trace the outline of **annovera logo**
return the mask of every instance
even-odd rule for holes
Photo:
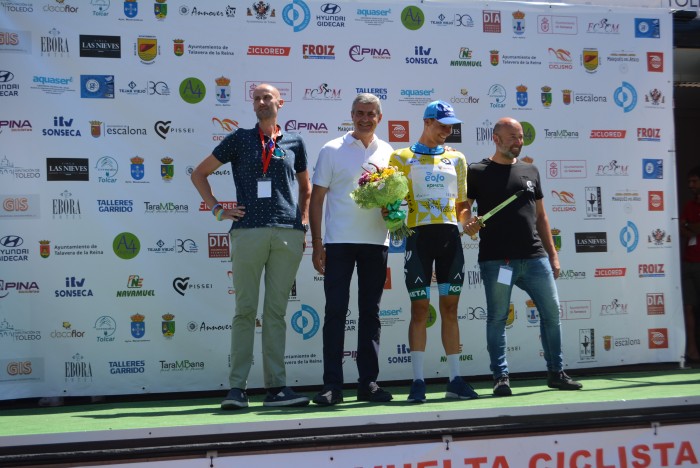
[[[401,21],[404,27],[410,30],[417,30],[421,28],[425,22],[425,16],[421,9],[415,6],[408,6],[402,10],[401,17]]]
[[[299,32],[305,29],[309,24],[311,16],[309,7],[303,0],[294,0],[285,6],[282,13],[283,18],[286,24],[293,27],[293,32]]]
[[[140,250],[140,242],[137,236],[129,232],[122,232],[115,237],[113,241],[113,250],[118,257],[127,260],[132,259],[137,256]]]

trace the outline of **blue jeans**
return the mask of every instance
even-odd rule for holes
[[[484,284],[487,303],[487,347],[490,358],[490,368],[495,379],[509,373],[506,358],[506,322],[509,312],[510,301],[513,285],[517,286],[528,294],[535,303],[539,314],[541,342],[548,371],[557,372],[563,370],[563,356],[561,348],[560,311],[558,295],[552,270],[547,256],[533,259],[497,260],[480,262],[481,278]],[[513,271],[510,286],[497,281],[500,268],[507,264]]]

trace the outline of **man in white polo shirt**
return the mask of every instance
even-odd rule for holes
[[[388,246],[387,229],[379,209],[363,209],[358,207],[348,194],[355,189],[364,170],[374,167],[386,167],[392,150],[391,146],[373,135],[382,117],[380,100],[372,94],[361,93],[354,100],[350,111],[355,130],[325,144],[320,151],[312,181],[313,185],[310,204],[310,226],[312,237],[314,269],[325,276],[324,287],[326,301],[323,332],[324,387],[312,400],[323,407],[343,402],[343,360],[345,325],[349,302],[351,280],[356,266],[358,282],[358,314],[357,362],[359,381],[357,396],[358,401],[389,402],[393,396],[377,385],[380,332],[379,307],[386,277]],[[326,203],[325,218],[325,233],[322,233],[324,199]]]

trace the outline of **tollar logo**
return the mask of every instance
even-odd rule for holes
[[[388,122],[389,130],[389,142],[410,142],[409,125],[409,121],[397,121],[391,120]]]
[[[647,52],[647,72],[658,72],[660,73],[664,71],[664,56],[663,52]]]
[[[664,211],[664,191],[648,191],[648,211]]]
[[[649,349],[665,349],[669,347],[668,336],[668,328],[652,328],[648,330],[648,341]]]

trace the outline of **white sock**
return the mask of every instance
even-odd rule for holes
[[[411,358],[414,380],[424,380],[423,368],[424,364],[424,351],[411,351]]]
[[[449,370],[450,380],[451,381],[456,377],[460,376],[459,354],[453,354],[451,355],[447,355],[447,361]]]

